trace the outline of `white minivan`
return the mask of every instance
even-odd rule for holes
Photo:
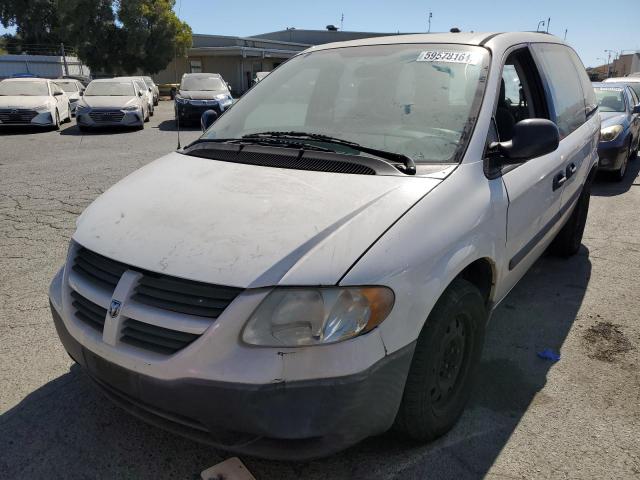
[[[394,426],[415,440],[428,441],[446,433],[462,414],[481,355],[489,314],[548,247],[564,257],[578,252],[588,211],[591,183],[596,171],[600,123],[593,89],[577,54],[554,36],[538,33],[454,33],[373,38],[312,47],[280,66],[216,120],[197,141],[136,171],[106,191],[79,217],[65,264],[52,281],[49,294],[54,321],[63,346],[113,402],[151,423],[227,450],[272,458],[304,459],[329,454]]]

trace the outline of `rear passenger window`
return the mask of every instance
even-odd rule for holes
[[[534,44],[533,49],[536,53],[536,59],[539,63],[545,75],[555,114],[555,121],[559,129],[562,138],[566,137],[586,122],[586,107],[581,78],[569,53],[571,52],[566,46],[554,44]]]

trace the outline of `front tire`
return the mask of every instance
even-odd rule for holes
[[[591,179],[588,179],[584,186],[577,203],[570,217],[550,245],[550,252],[558,256],[567,258],[576,254],[579,250],[582,240],[588,214],[591,188]]]
[[[52,126],[53,130],[56,131],[60,129],[60,118],[58,110],[56,109],[55,113],[54,122]]]
[[[451,284],[437,302],[429,316],[418,338],[400,407],[395,422],[395,428],[414,439],[423,442],[432,440],[442,435],[451,429],[460,417],[470,396],[472,384],[481,356],[487,317],[487,310],[483,296],[473,284],[458,277]]]

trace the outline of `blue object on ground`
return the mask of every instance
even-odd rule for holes
[[[546,349],[540,352],[537,352],[537,356],[542,359],[549,360],[556,362],[561,358],[560,354],[555,352],[550,349]]]

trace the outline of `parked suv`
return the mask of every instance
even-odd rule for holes
[[[188,124],[199,123],[203,113],[208,110],[214,110],[219,115],[232,105],[233,99],[227,84],[224,80],[221,75],[214,73],[190,73],[183,75],[179,88],[174,98],[175,104],[175,117],[176,121],[184,125]]]
[[[422,442],[447,433],[463,412],[481,356],[487,322],[492,311],[546,249],[566,257],[578,252],[588,211],[591,184],[596,168],[600,121],[593,89],[577,54],[554,36],[535,33],[459,33],[379,37],[313,47],[289,60],[256,85],[195,142],[138,170],[100,196],[79,218],[65,265],[52,280],[49,294],[55,326],[66,349],[110,399],[140,418],[224,449],[266,457],[303,459],[332,453],[396,425],[397,429]]]

